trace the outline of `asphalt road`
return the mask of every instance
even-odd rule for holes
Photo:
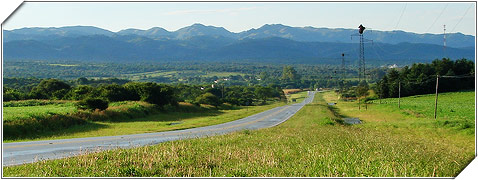
[[[303,102],[274,108],[242,119],[221,124],[203,127],[154,133],[137,134],[129,135],[96,137],[68,139],[24,142],[8,143],[3,143],[2,164],[6,166],[30,163],[42,160],[51,159],[58,159],[88,153],[117,148],[129,148],[141,146],[157,144],[162,142],[183,139],[218,135],[246,129],[252,130],[271,127],[275,126],[287,120],[302,108],[306,104],[310,103],[313,99],[315,92],[310,91],[308,96]]]

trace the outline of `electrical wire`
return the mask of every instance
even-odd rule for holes
[[[460,25],[460,23],[468,12],[469,10],[473,5],[472,3],[465,12],[463,16],[462,16],[458,22],[450,32],[453,32],[458,25],[459,23]]]
[[[430,32],[429,31],[441,16],[448,6],[450,4],[447,3],[439,15],[432,24],[426,31],[426,32]]]
[[[398,21],[394,29],[398,29],[397,28],[399,24],[406,9],[407,5],[407,3],[405,3],[405,5],[400,16]]]
[[[381,45],[380,46],[377,42],[377,47],[379,48],[384,52],[394,55],[402,54],[403,53],[410,50],[411,49],[416,47],[410,46],[404,50],[403,50],[399,52],[394,52],[388,51],[382,48]]]
[[[383,62],[383,60],[379,54],[379,52],[378,54],[376,48],[375,50],[375,46],[376,45],[372,44],[372,48],[374,52],[377,56],[379,59],[379,60]]]

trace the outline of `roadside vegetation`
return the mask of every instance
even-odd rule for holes
[[[24,134],[15,134],[15,136],[5,136],[6,132],[4,134],[4,142],[13,142],[39,140],[63,139],[74,138],[133,134],[157,132],[175,130],[192,128],[218,124],[235,120],[286,104],[282,102],[271,102],[268,105],[244,107],[223,105],[219,109],[206,105],[199,107],[186,103],[180,103],[178,107],[171,107],[166,111],[158,111],[153,105],[143,102],[135,102],[129,101],[127,102],[110,103],[110,107],[104,111],[95,111],[88,114],[82,114],[82,119],[90,119],[92,120],[80,121],[83,123],[65,128],[53,130],[45,129],[44,131]],[[4,129],[9,126],[4,121]]]
[[[197,85],[170,85],[153,83],[133,82],[128,82],[121,85],[117,84],[101,84],[97,86],[79,85],[72,86],[65,82],[57,79],[44,79],[37,85],[27,92],[18,89],[4,88],[4,107],[3,142],[65,138],[72,138],[79,133],[79,137],[99,136],[113,133],[98,134],[102,129],[117,128],[118,126],[114,123],[126,121],[151,122],[143,124],[134,124],[137,128],[129,128],[126,132],[118,128],[116,135],[159,131],[188,128],[216,124],[234,120],[280,105],[286,101],[281,89],[275,85],[263,86],[229,86],[219,85],[210,87]],[[186,119],[173,128],[165,127],[153,123],[169,121],[173,119]],[[208,120],[221,114],[234,115],[230,117],[221,116],[221,121]],[[160,114],[176,113],[169,117],[160,117]],[[152,125],[147,128],[141,129],[145,124]],[[208,117],[205,119],[196,119],[192,117]],[[250,113],[243,113],[250,109]],[[86,78],[79,81],[88,81]],[[195,120],[186,121],[191,118]]]
[[[3,168],[4,177],[19,176],[85,176],[89,177],[100,176],[146,176],[214,176],[219,177],[228,176],[279,177],[283,176],[335,177],[455,177],[474,157],[474,136],[461,134],[449,129],[430,126],[428,130],[417,126],[408,126],[402,123],[403,119],[393,117],[401,117],[405,115],[393,111],[382,114],[376,117],[371,114],[361,117],[365,123],[357,125],[343,125],[333,120],[340,118],[340,114],[331,110],[326,103],[338,97],[333,91],[325,93],[317,93],[313,103],[307,105],[287,121],[275,127],[253,131],[248,130],[220,136],[167,142],[156,145],[129,149],[119,149],[83,155],[65,159],[53,160]],[[353,112],[347,108],[354,102],[339,102],[336,110],[347,115]]]

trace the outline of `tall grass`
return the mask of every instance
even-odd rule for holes
[[[147,103],[137,101],[139,102],[126,102],[113,104],[106,111],[79,111],[74,107],[73,103],[32,106],[14,107],[4,107],[3,134],[4,141],[23,139],[30,139],[44,136],[46,134],[76,126],[86,125],[94,121],[118,121],[135,118],[145,117],[150,114],[158,111],[154,105]]]
[[[42,106],[20,107],[23,108],[35,108],[40,111],[39,115],[20,117],[17,116],[10,121],[4,121],[4,142],[26,141],[39,140],[61,139],[87,137],[123,135],[184,129],[211,125],[223,123],[239,119],[285,104],[282,102],[273,102],[267,105],[261,106],[242,107],[227,105],[223,105],[218,108],[206,106],[199,107],[188,103],[180,103],[179,106],[166,106],[160,109],[154,105],[144,102],[125,101],[111,103],[106,111],[76,111],[68,113],[61,111],[58,113],[47,112],[45,107],[50,105]],[[52,119],[62,121],[57,123],[62,123],[69,122],[64,125],[58,126],[53,123],[47,127],[42,122],[52,121]],[[25,109],[19,109],[19,112],[23,113]],[[3,112],[8,114],[9,110]],[[72,104],[70,108],[74,108]]]
[[[458,136],[442,136],[432,133],[420,133],[421,129],[415,128],[399,128],[391,129],[361,125],[347,126],[341,125],[329,119],[337,117],[327,107],[324,101],[318,93],[313,103],[305,106],[293,117],[279,126],[262,130],[237,132],[232,134],[205,138],[168,142],[156,145],[136,148],[111,150],[98,153],[86,154],[77,157],[2,168],[5,176],[84,176],[88,177],[101,176],[174,176],[187,177],[192,176],[241,177],[245,176],[260,177],[300,177],[304,176],[319,177],[454,177],[474,158],[474,149],[473,138],[462,138]]]
[[[66,104],[71,103],[71,101],[61,100],[38,100],[35,99],[31,100],[25,100],[13,101],[3,102],[3,107],[16,107],[33,106],[52,105],[62,104]]]

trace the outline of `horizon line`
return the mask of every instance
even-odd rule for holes
[[[23,29],[27,29],[40,28],[44,29],[55,28],[76,27],[93,27],[101,29],[112,32],[113,33],[118,33],[125,30],[131,29],[145,31],[155,28],[160,28],[165,30],[168,32],[175,32],[181,29],[195,25],[202,25],[208,27],[222,28],[229,32],[236,34],[237,34],[251,30],[261,28],[267,25],[280,25],[293,28],[305,28],[326,29],[343,29],[350,30],[354,28],[348,28],[338,27],[340,28],[324,27],[304,26],[302,27],[285,25],[283,24],[277,24],[273,23],[269,24],[264,24],[258,28],[252,28],[238,32],[234,32],[229,30],[224,27],[221,26],[207,25],[200,23],[194,23],[188,26],[185,26],[176,30],[171,31],[159,26],[149,27],[151,28],[146,29],[132,28],[134,27],[122,29],[118,31],[113,31],[109,29],[97,26],[91,25],[76,25],[54,26],[46,26],[44,27],[40,26],[28,27],[24,27],[13,29],[6,29],[2,27],[2,30],[11,31]],[[373,31],[390,32],[402,32],[418,34],[424,34],[422,35],[428,34],[437,35],[444,34],[442,33],[421,33],[409,31],[401,30],[380,30],[369,28]],[[451,32],[446,34],[460,34],[472,36],[475,36],[470,34],[466,34],[456,31],[458,32]]]

